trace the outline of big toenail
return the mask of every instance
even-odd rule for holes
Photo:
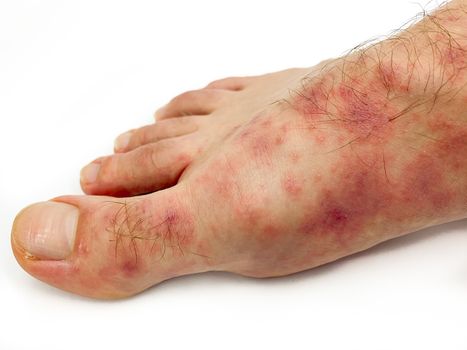
[[[80,176],[82,184],[83,183],[87,184],[94,183],[96,180],[98,176],[101,166],[99,163],[91,163],[82,169]]]
[[[79,210],[74,206],[63,203],[49,201],[31,205],[19,213],[15,220],[13,228],[13,240],[17,244],[29,254],[37,258],[47,260],[62,260],[71,254],[74,244],[79,214]]]
[[[122,151],[126,149],[131,139],[132,133],[133,132],[129,131],[118,136],[115,141],[114,143],[114,147],[116,151]]]

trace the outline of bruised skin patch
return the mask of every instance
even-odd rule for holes
[[[330,152],[325,154],[335,160],[330,167],[331,178],[323,179],[311,179],[320,190],[316,200],[309,207],[298,231],[306,234],[330,236],[342,244],[346,244],[359,237],[378,221],[392,222],[396,225],[415,218],[423,218],[428,221],[448,216],[456,211],[465,210],[467,200],[461,195],[467,191],[466,181],[462,180],[467,172],[467,125],[451,122],[446,113],[436,115],[437,105],[423,115],[422,121],[413,109],[421,105],[413,102],[401,107],[394,106],[387,97],[387,86],[375,83],[362,86],[362,82],[353,78],[354,84],[338,83],[332,74],[326,74],[305,87],[292,103],[294,107],[301,115],[310,132],[309,137],[316,142],[317,131],[324,131],[333,142],[339,144]],[[414,124],[428,129],[426,135],[414,132]],[[386,145],[397,144],[397,149],[405,147],[405,152],[397,153]],[[404,115],[409,122],[401,125],[393,123]],[[407,142],[408,134],[415,138],[418,143],[413,145]],[[386,85],[393,84],[392,80],[387,78]],[[453,173],[457,183],[453,183]]]
[[[392,222],[396,225],[419,217],[429,221],[445,217],[466,206],[466,199],[461,196],[467,189],[464,180],[451,181],[455,170],[457,179],[464,179],[467,172],[466,146],[467,128],[465,124],[456,128],[450,123],[446,123],[447,115],[435,117],[435,111],[445,107],[431,95],[424,98],[407,94],[397,65],[376,65],[345,71],[343,65],[338,64],[322,71],[320,75],[306,79],[302,90],[291,100],[291,105],[299,114],[304,125],[310,131],[304,136],[313,141],[314,146],[324,144],[317,139],[324,134],[331,146],[329,152],[321,152],[333,160],[328,171],[332,176],[317,183],[317,199],[310,204],[299,231],[308,235],[329,235],[344,244],[364,233],[378,221]],[[455,66],[466,57],[456,57],[454,49],[445,59],[447,65]],[[414,132],[415,128],[428,128],[426,135]],[[416,144],[410,144],[410,136],[416,140]],[[405,152],[396,153],[401,147]],[[452,147],[458,150],[453,152]]]
[[[454,218],[464,214],[467,207],[467,182],[464,177],[467,172],[467,127],[460,128],[458,123],[445,123],[445,115],[443,121],[433,122],[432,128],[436,128],[439,139],[424,139],[417,148],[410,149],[404,154],[396,154],[387,150],[387,156],[368,167],[364,166],[358,153],[350,148],[343,149],[335,158],[333,176],[322,180],[315,186],[320,189],[316,200],[309,204],[299,230],[302,234],[331,237],[333,241],[346,245],[365,237],[379,221],[388,223],[386,230],[388,235],[394,231],[394,227],[409,227],[413,222],[434,223],[439,219]],[[371,153],[371,149],[364,151]]]
[[[319,205],[313,204],[308,210],[300,229],[301,233],[316,235],[334,235],[338,241],[342,243],[362,232],[369,220],[376,218],[387,204],[392,197],[389,191],[385,190],[388,184],[384,182],[382,176],[373,171],[363,168],[359,161],[353,158],[353,165],[345,157],[341,158],[343,171],[336,174],[339,182],[332,185],[335,188],[325,188],[321,190],[318,201]],[[321,183],[319,188],[323,188],[323,184]]]

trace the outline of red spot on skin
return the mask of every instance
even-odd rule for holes
[[[214,159],[207,168],[196,180],[202,187],[208,189],[217,196],[218,194],[224,200],[232,199],[234,195],[235,187],[234,179],[237,173],[236,165],[232,162],[229,162],[225,159],[222,160]]]
[[[301,233],[331,237],[342,244],[346,244],[362,234],[377,222],[387,222],[387,234],[393,233],[396,227],[405,227],[406,222],[435,222],[441,218],[445,220],[450,217],[455,218],[464,216],[467,205],[467,179],[465,175],[467,171],[467,129],[463,123],[450,120],[444,115],[439,115],[432,118],[428,124],[432,130],[429,138],[423,139],[422,147],[410,151],[404,155],[386,152],[385,161],[378,161],[379,149],[374,147],[344,152],[331,167],[332,178],[322,178],[320,186],[315,187],[321,190],[316,201],[310,206],[301,226]],[[371,167],[363,166],[362,159],[372,160]]]
[[[126,277],[130,278],[135,276],[139,271],[137,260],[136,259],[132,261],[127,261],[122,264],[120,268],[123,275]]]
[[[193,213],[189,209],[179,198],[167,198],[161,207],[151,208],[153,210],[158,212],[158,215],[153,215],[147,224],[145,224],[151,237],[158,235],[165,239],[167,244],[175,244],[181,248],[191,244],[195,237],[194,236],[195,225]],[[152,245],[152,241],[148,241],[147,245]]]
[[[287,135],[289,131],[289,126],[287,123],[283,123],[285,124],[282,124],[277,132],[278,133],[276,136],[275,142],[277,146],[281,145],[285,142]]]
[[[381,134],[383,129],[390,129],[390,112],[386,102],[387,98],[374,93],[374,97],[371,92],[363,92],[352,87],[343,85],[338,87],[338,93],[344,106],[340,109],[339,118],[343,119],[342,125],[349,131],[357,136],[363,137],[367,137],[372,134]]]
[[[295,104],[295,108],[307,118],[311,117],[315,119],[322,117],[326,117],[328,114],[328,110],[327,103],[329,96],[330,89],[329,84],[332,84],[332,78],[330,75],[326,75],[318,81],[313,81],[306,89],[303,95],[301,95],[296,99]]]
[[[290,161],[294,164],[297,164],[300,159],[301,159],[301,155],[297,152],[293,151],[295,152],[291,152],[289,153],[289,157]]]
[[[187,164],[191,161],[191,157],[187,154],[182,154],[184,153],[180,154],[176,157],[176,159],[178,162]]]
[[[465,69],[467,61],[466,55],[467,55],[465,49],[459,47],[453,46],[448,46],[444,51],[441,57],[441,61],[440,63],[445,65],[449,65],[453,68],[455,68],[455,72],[459,74],[459,69]]]
[[[273,122],[269,119],[264,119],[258,124],[263,128],[267,128],[271,127],[272,123]]]
[[[273,155],[274,153],[285,141],[288,128],[280,127],[274,124],[270,118],[275,117],[265,112],[256,116],[245,126],[238,136],[238,140],[243,147],[256,159],[262,163],[268,165],[272,165]]]
[[[409,84],[401,84],[400,86],[401,90],[407,91],[408,93],[409,89]]]
[[[441,67],[438,72],[435,72],[437,81],[439,85],[444,87],[445,90],[463,86],[465,83],[465,72],[467,65],[467,50],[454,39],[446,33],[443,32],[439,34],[441,38],[437,44],[436,57],[437,62]]]
[[[395,86],[396,80],[395,72],[398,67],[394,67],[394,63],[390,62],[389,64],[383,64],[379,65],[377,69],[378,69],[380,77],[381,77],[382,83],[388,90],[388,91],[392,89]]]
[[[193,216],[180,206],[176,207],[167,206],[162,222],[165,227],[161,228],[161,233],[166,240],[168,244],[176,244],[179,248],[183,250],[183,247],[190,244],[194,238],[194,223]]]
[[[339,233],[342,229],[346,227],[347,222],[349,218],[349,212],[348,212],[344,209],[337,207],[329,210],[328,211],[325,216],[325,224],[333,229],[333,231]]]
[[[324,133],[317,132],[316,134],[315,132],[315,142],[320,145],[324,145],[326,140],[326,137]]]
[[[348,240],[353,238],[361,232],[369,220],[374,220],[380,213],[387,203],[390,193],[384,192],[384,183],[381,182],[381,177],[374,172],[366,170],[359,164],[355,163],[352,171],[341,171],[339,176],[340,180],[336,187],[331,190],[324,189],[321,194],[320,206],[311,208],[301,227],[303,233],[317,235],[334,235],[339,242],[343,243]]]
[[[257,226],[260,220],[264,217],[265,211],[265,207],[262,207],[262,203],[258,201],[255,195],[251,195],[247,197],[241,197],[239,202],[235,205],[234,209],[237,219],[241,224],[250,229]]]
[[[404,111],[404,106],[396,108],[388,97],[389,92],[400,87],[402,78],[396,75],[396,67],[388,68],[384,66],[378,74],[372,74],[372,80],[357,78],[359,73],[348,73],[342,81],[342,72],[338,69],[331,70],[322,74],[319,78],[312,80],[294,100],[292,104],[297,112],[301,115],[309,132],[317,144],[337,140],[343,145],[358,140],[363,140],[368,143],[382,144],[393,136],[394,127],[391,121]],[[343,132],[330,134],[326,131],[331,130]]]
[[[267,224],[264,228],[263,230],[263,234],[268,238],[274,238],[279,236],[281,232],[277,227],[270,224]]]
[[[389,58],[383,59],[376,67],[376,78],[369,86],[368,90],[374,93],[380,90],[382,96],[389,99],[395,96],[400,96],[409,92],[413,78],[413,74],[409,73],[414,71],[415,67],[415,63],[405,62],[402,66],[394,61],[393,56]]]
[[[418,113],[412,113],[411,115],[411,119],[415,122],[420,122],[422,118],[420,114]]]
[[[262,134],[258,134],[252,136],[249,141],[249,148],[252,154],[257,158],[261,158],[266,160],[270,163],[270,156],[272,149],[272,145],[273,143],[269,135]]]
[[[280,136],[276,136],[275,141],[275,145],[282,145],[284,143],[285,139],[284,137]]]
[[[437,114],[430,120],[428,124],[432,140],[431,145],[433,150],[431,154],[436,158],[443,159],[444,161],[444,172],[450,175],[457,180],[454,181],[461,184],[466,172],[467,172],[466,165],[467,160],[465,156],[467,153],[467,130],[462,119],[450,119],[446,114]]]
[[[285,174],[282,180],[282,187],[285,193],[289,196],[293,198],[298,198],[303,192],[303,180],[299,179],[291,173],[286,173],[288,174]]]

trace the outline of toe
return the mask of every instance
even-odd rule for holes
[[[220,89],[234,91],[239,91],[244,89],[252,78],[250,77],[230,77],[222,79],[221,79],[214,81],[210,83],[205,87],[208,89]]]
[[[125,153],[119,153],[98,159],[83,168],[81,175],[81,187],[86,194],[123,196],[147,193],[166,188],[176,184],[182,172],[191,162],[197,153],[201,151],[200,139],[196,137],[189,137],[194,134],[166,139],[158,142],[145,145]]]
[[[191,133],[197,130],[203,122],[204,118],[202,117],[180,117],[162,121],[136,129],[127,132],[117,137],[114,148],[115,152],[127,152],[143,145],[156,142],[161,140]]]
[[[206,115],[211,113],[218,108],[223,105],[230,95],[229,91],[218,89],[202,89],[200,90],[189,91],[177,96],[166,105],[155,112],[155,119],[160,120],[191,115]]]
[[[122,199],[109,197],[75,196],[61,197],[48,202],[38,203],[28,207],[18,214],[13,225],[11,242],[14,254],[20,265],[31,275],[45,282],[62,289],[86,296],[100,298],[114,298],[123,297],[137,293],[165,279],[184,274],[205,271],[207,258],[206,245],[202,244],[201,229],[193,214],[188,197],[189,191],[179,186],[167,190],[144,196]]]

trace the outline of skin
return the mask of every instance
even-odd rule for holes
[[[53,199],[76,206],[80,212],[76,237],[71,255],[62,260],[49,260],[32,256],[15,239],[16,233],[28,219],[26,210],[19,214],[13,227],[12,246],[18,262],[31,275],[59,288],[94,298],[114,298],[130,296],[171,277],[214,270],[228,271],[252,277],[281,276],[311,268],[368,248],[383,241],[429,226],[467,217],[467,75],[467,18],[465,1],[453,1],[395,36],[310,68],[289,70],[256,77],[235,77],[212,82],[203,89],[180,94],[156,113],[157,123],[132,130],[127,146],[117,145],[114,155],[96,159],[93,163],[101,166],[95,182],[87,182],[84,171],[81,185],[87,196],[66,196]]]

